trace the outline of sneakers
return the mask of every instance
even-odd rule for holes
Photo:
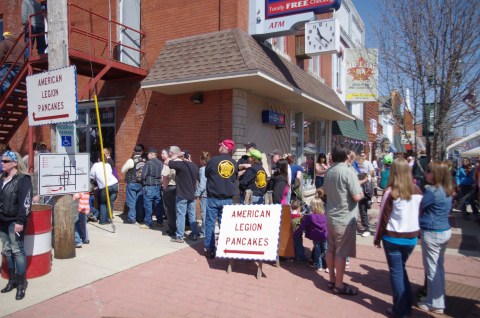
[[[152,229],[153,227],[151,225],[143,224],[141,226],[140,224],[140,229]]]
[[[361,235],[363,237],[369,237],[371,235],[370,231],[366,230],[368,231],[364,231]]]
[[[198,235],[191,235],[193,234],[189,235],[189,239],[193,241],[197,241],[198,239]]]
[[[82,243],[77,243],[75,247],[78,248],[82,248]]]
[[[430,312],[437,314],[443,314],[444,312],[444,310],[440,308],[434,308],[427,305],[426,303],[422,302],[418,302],[417,305],[417,307],[425,311]]]
[[[184,243],[185,241],[181,238],[173,238],[169,241],[173,242],[178,243]]]
[[[329,273],[329,269],[327,268],[325,268],[325,273]]]
[[[345,268],[349,268],[350,267],[349,264],[350,264],[349,260],[346,260]]]

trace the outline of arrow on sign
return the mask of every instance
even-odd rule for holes
[[[54,119],[65,118],[69,117],[69,114],[65,114],[50,116],[40,117],[36,117],[35,112],[33,112],[33,120],[36,121],[49,120]]]
[[[64,188],[62,187],[58,187],[60,188],[52,189],[51,190],[52,192],[56,192],[61,190]]]
[[[226,254],[230,253],[233,254],[251,254],[264,255],[264,251],[254,251],[236,250],[229,250],[225,249],[224,252]]]

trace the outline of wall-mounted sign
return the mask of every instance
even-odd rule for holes
[[[56,125],[56,131],[57,141],[56,145],[57,149],[56,153],[67,153],[71,154],[75,153],[77,149],[76,128],[76,123],[60,123]]]
[[[274,0],[265,0],[265,16],[267,19],[281,16],[310,11],[316,14],[324,13],[339,9],[341,4],[341,0]]]
[[[248,259],[270,261],[274,261],[277,259],[282,205],[229,205],[224,207],[222,217],[222,224],[220,231],[217,248],[216,256],[219,257],[238,259]]]
[[[357,102],[378,101],[378,49],[345,49],[346,57],[346,101],[352,102],[359,101]]]
[[[89,192],[90,180],[89,174],[90,168],[90,156],[88,153],[66,154],[44,154],[39,154],[38,175],[38,191],[39,195],[60,195],[70,193]]]
[[[28,111],[29,125],[33,126],[60,123],[71,122],[76,121],[77,111],[77,97],[76,70],[75,66],[71,66],[64,68],[45,72],[29,76],[26,79],[28,106]]]
[[[274,112],[270,110],[263,110],[262,113],[262,123],[270,124],[275,126],[278,127],[285,127],[286,123],[285,122],[285,114]]]
[[[338,9],[341,5],[341,0],[303,0],[299,1],[285,0],[249,0],[249,34],[260,39],[266,39],[281,36],[294,34],[298,31],[303,30],[305,22],[315,20],[315,14],[318,13],[330,12]]]

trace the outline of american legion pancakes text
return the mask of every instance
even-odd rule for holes
[[[63,79],[61,74],[57,75],[44,77],[39,79],[38,82],[39,87],[43,86],[47,86],[51,84],[61,83]],[[64,108],[63,100],[58,102],[49,103],[43,104],[38,104],[38,111],[60,110]],[[42,91],[41,96],[43,98],[48,98],[55,97],[59,95],[59,91],[58,87],[53,89],[46,89]]]
[[[262,237],[247,238],[245,237],[227,237],[225,243],[231,245],[235,245],[239,246],[241,245],[258,246],[268,246],[269,242],[268,238]],[[263,218],[265,219],[270,218],[271,210],[234,210],[231,215],[232,219],[237,218]],[[263,223],[258,223],[253,222],[249,223],[235,223],[235,231],[261,232],[263,228]]]

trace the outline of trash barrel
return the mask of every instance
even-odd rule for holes
[[[51,271],[52,259],[52,205],[37,204],[33,204],[31,212],[29,215],[27,225],[25,232],[24,246],[27,259],[27,267],[26,278],[36,278],[47,274]],[[2,257],[1,276],[7,279],[9,278],[6,258],[3,254]]]

